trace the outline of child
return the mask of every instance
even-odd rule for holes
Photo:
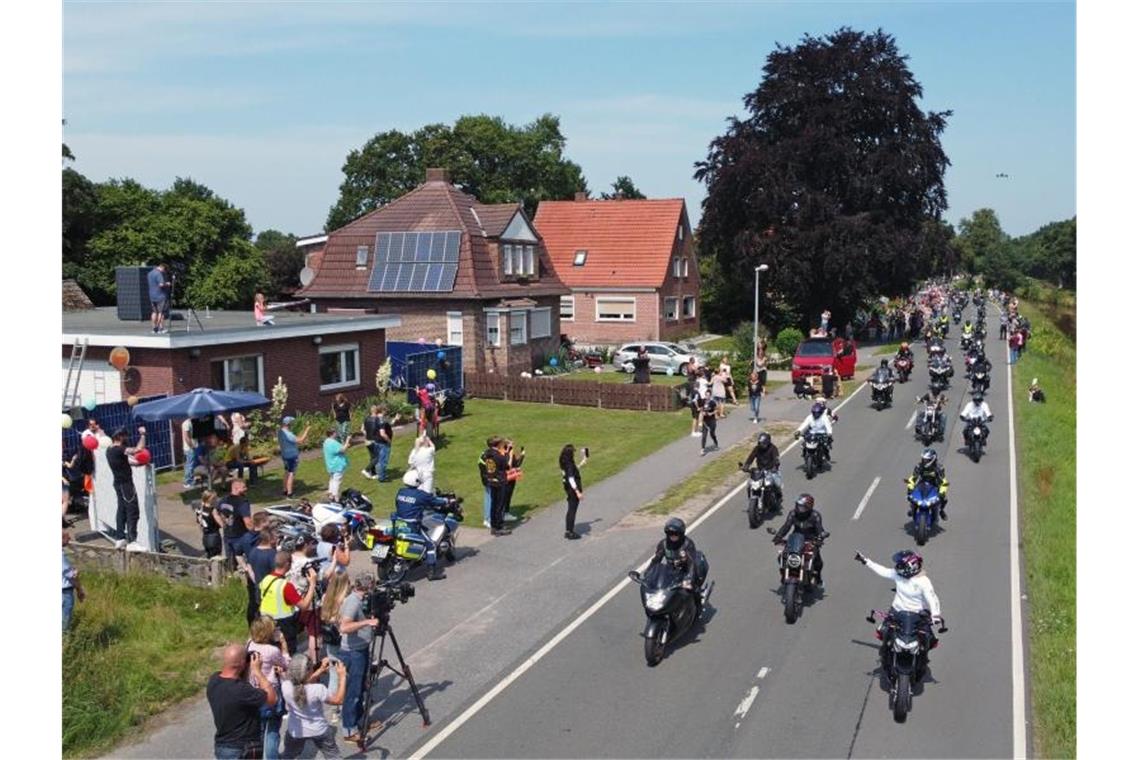
[[[1045,394],[1038,384],[1038,379],[1034,378],[1028,390],[1030,402],[1045,403]]]

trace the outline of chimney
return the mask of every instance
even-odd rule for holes
[[[451,183],[449,171],[444,168],[427,168],[426,173],[426,182],[443,182],[449,184]]]
[[[584,191],[578,191],[575,193],[574,200],[577,202],[585,201],[588,200],[587,193]]]

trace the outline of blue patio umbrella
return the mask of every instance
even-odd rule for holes
[[[198,388],[183,394],[137,404],[132,411],[132,416],[145,421],[160,421],[207,416],[233,411],[267,406],[271,403],[269,399],[257,393],[232,391],[223,391],[206,388]]]

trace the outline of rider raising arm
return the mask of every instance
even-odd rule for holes
[[[856,551],[855,559],[879,576],[892,581],[895,585],[895,596],[892,602],[892,610],[919,613],[928,610],[933,618],[941,621],[941,610],[940,601],[929,578],[924,574],[920,574],[922,566],[922,557],[913,552],[904,551],[894,554],[896,565],[894,569],[882,566]]]

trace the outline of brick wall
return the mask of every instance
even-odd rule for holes
[[[572,337],[574,341],[586,344],[615,344],[638,340],[658,340],[661,308],[659,296],[654,292],[605,292],[581,291],[572,293],[575,303],[574,321],[563,323],[563,331]],[[634,322],[596,322],[596,299],[611,298],[635,298],[635,318]]]

